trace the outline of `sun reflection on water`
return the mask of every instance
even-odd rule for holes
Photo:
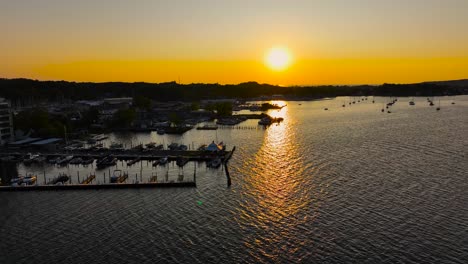
[[[247,195],[243,208],[244,212],[240,212],[239,224],[247,230],[255,229],[255,232],[247,232],[244,243],[251,250],[263,248],[261,256],[257,256],[259,262],[266,262],[270,260],[280,258],[281,254],[298,250],[301,245],[301,241],[291,235],[296,233],[304,223],[315,219],[315,212],[311,212],[313,208],[313,199],[309,199],[305,189],[300,186],[303,179],[299,178],[304,174],[305,166],[298,150],[298,135],[292,124],[296,121],[289,113],[287,106],[279,110],[271,110],[267,113],[273,117],[284,117],[284,122],[272,125],[266,129],[264,138],[261,148],[256,154],[254,159],[247,169],[251,170],[248,175],[253,178],[246,182],[250,183],[245,191]],[[286,105],[285,101],[271,101],[271,104]]]

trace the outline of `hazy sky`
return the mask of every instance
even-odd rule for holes
[[[348,84],[398,82],[413,82],[429,80],[468,78],[468,0],[297,0],[281,1],[241,0],[233,1],[211,0],[134,0],[0,0],[0,76],[9,78],[18,77],[83,81],[137,81],[160,82],[180,79],[182,83],[202,82],[237,83],[247,81],[255,81],[286,85],[299,84]],[[265,52],[273,46],[288,47],[294,59],[292,66],[283,72],[274,72],[263,64]]]

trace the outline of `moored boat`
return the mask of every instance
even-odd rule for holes
[[[49,182],[48,184],[51,185],[64,184],[69,181],[70,177],[68,175],[64,174],[59,174],[59,175],[50,181]]]
[[[37,180],[37,177],[32,175],[28,175],[24,177],[23,176],[19,176],[10,180],[11,187],[12,186],[27,186],[36,184]]]
[[[164,165],[168,163],[168,157],[166,156],[159,159],[159,165]]]
[[[120,170],[114,170],[113,174],[110,178],[110,183],[122,183],[126,181],[128,177],[128,173],[125,173]]]

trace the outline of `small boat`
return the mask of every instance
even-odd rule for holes
[[[325,111],[329,110],[327,109],[329,108],[324,108]]]
[[[200,151],[204,151],[206,149],[207,145],[205,144],[203,144],[199,146],[197,150]]]
[[[168,163],[168,157],[166,156],[159,159],[159,165],[164,165]]]
[[[388,112],[387,110],[387,113],[391,113],[390,109]]]
[[[170,143],[172,144],[168,145],[168,148],[171,150],[177,150],[179,148],[179,144],[177,143]]]
[[[71,154],[70,156],[66,156],[62,158],[57,161],[57,165],[65,165],[69,163],[73,158],[73,157]]]
[[[440,100],[439,98],[439,103],[437,108],[436,109],[438,112],[441,108],[440,107]]]
[[[189,159],[184,157],[179,157],[176,162],[177,166],[182,167],[186,165],[188,163]]]
[[[181,144],[178,148],[178,150],[184,151],[188,150],[188,146],[187,145]]]
[[[60,175],[51,180],[48,184],[50,185],[65,184],[68,180],[69,182],[70,177],[65,174],[58,174]]]
[[[160,161],[159,160],[155,160],[152,164],[153,168],[154,167],[158,166]]]
[[[117,162],[117,158],[111,157],[110,156],[103,159],[99,162],[96,165],[97,168],[100,169],[108,167],[115,166]]]
[[[115,170],[110,178],[110,183],[122,183],[126,181],[128,177],[128,173],[124,173],[120,170]]]
[[[32,185],[36,184],[37,180],[37,177],[32,175],[28,175],[25,177],[21,176],[11,179],[10,183],[12,187],[13,186],[25,186]]]
[[[93,163],[94,162],[94,158],[83,158],[81,164],[84,165],[88,165]]]
[[[127,161],[127,166],[132,166],[141,160],[141,157],[137,157],[132,160],[128,162]]]
[[[431,100],[429,104],[430,106],[434,106],[434,104]]]
[[[79,184],[84,184],[86,185],[91,183],[96,177],[94,174],[92,174],[90,175]]]
[[[453,105],[455,105],[455,102],[450,103]]]
[[[104,156],[100,157],[98,160],[97,158],[96,164],[98,164],[102,163],[107,160],[107,158],[110,156]]]
[[[163,129],[158,129],[157,132],[158,135],[164,135],[165,134],[165,130]]]

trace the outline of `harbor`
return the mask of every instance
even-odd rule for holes
[[[235,147],[230,150],[226,150],[224,145],[213,143],[209,145],[200,146],[197,150],[180,150],[185,148],[173,143],[165,149],[160,145],[154,144],[127,149],[117,148],[102,149],[94,152],[78,150],[44,151],[32,153],[27,153],[28,149],[11,151],[2,150],[0,161],[2,167],[9,163],[13,168],[20,164],[26,168],[34,166],[49,168],[65,169],[70,172],[76,167],[76,175],[61,173],[57,176],[51,175],[44,170],[43,175],[30,173],[25,176],[20,175],[6,179],[1,179],[4,186],[0,187],[0,191],[76,190],[105,189],[157,188],[178,187],[196,187],[196,179],[197,169],[204,167],[211,170],[217,170],[222,165],[227,166],[227,162],[233,155]],[[86,175],[80,177],[79,167],[87,169]],[[228,186],[230,186],[230,177],[226,175]],[[146,171],[152,167],[151,172]]]

